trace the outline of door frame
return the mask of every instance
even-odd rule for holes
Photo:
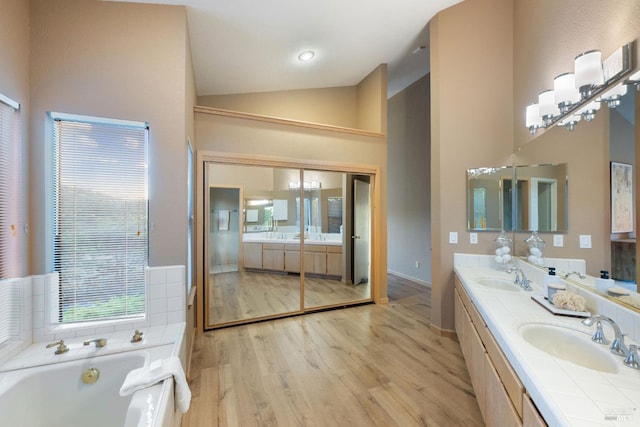
[[[205,294],[204,289],[209,276],[204,273],[209,269],[204,261],[206,248],[204,241],[208,236],[205,232],[205,226],[208,206],[205,206],[206,194],[208,194],[209,185],[206,164],[211,162],[249,166],[261,166],[320,170],[356,174],[371,175],[370,201],[371,214],[370,257],[371,261],[370,272],[371,297],[374,303],[387,303],[388,297],[381,298],[379,284],[383,282],[386,271],[382,271],[381,252],[380,247],[383,240],[383,225],[380,219],[381,193],[378,181],[380,177],[380,167],[373,165],[310,160],[306,159],[284,158],[256,155],[252,155],[204,150],[197,150],[196,201],[196,279],[197,293],[202,297],[196,298],[196,329],[201,332],[205,330]],[[275,315],[266,318],[277,318],[283,316]]]

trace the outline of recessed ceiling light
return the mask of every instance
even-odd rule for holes
[[[309,61],[315,56],[315,52],[311,50],[307,50],[299,54],[298,57],[299,60],[305,62]]]

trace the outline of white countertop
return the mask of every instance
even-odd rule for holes
[[[293,238],[292,233],[270,233],[276,237],[269,237],[264,235],[264,233],[244,233],[242,239],[244,243],[255,243],[292,244],[299,245],[302,240],[299,238]],[[342,243],[341,235],[339,240],[334,237],[328,238],[326,237],[318,238],[312,233],[310,238],[304,238],[304,244],[308,245],[342,246],[343,242]],[[284,237],[279,237],[280,234]]]
[[[608,346],[602,346],[589,341],[595,327],[588,328],[581,324],[581,318],[555,316],[531,299],[532,292],[498,290],[476,283],[476,279],[482,277],[499,277],[513,279],[513,275],[486,267],[473,267],[455,266],[455,272],[509,361],[549,426],[607,426],[628,427],[640,425],[640,371],[623,365],[623,358],[609,352]],[[585,340],[592,345],[594,352],[605,352],[620,366],[617,373],[605,373],[582,367],[554,357],[531,345],[520,336],[519,329],[523,324],[540,323],[567,327],[583,332]],[[612,329],[605,325],[604,330],[608,339],[613,340]],[[542,294],[542,286],[534,282],[534,293]],[[625,344],[635,344],[628,337]]]

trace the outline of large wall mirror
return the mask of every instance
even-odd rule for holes
[[[541,164],[526,166],[481,167],[467,170],[467,212],[468,230],[479,231],[497,231],[504,230],[550,232],[565,232],[568,228],[568,191],[567,164]]]

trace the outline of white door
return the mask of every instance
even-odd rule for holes
[[[353,245],[354,255],[353,282],[355,285],[368,282],[370,273],[370,184],[364,181],[358,179],[354,179],[354,204]]]

